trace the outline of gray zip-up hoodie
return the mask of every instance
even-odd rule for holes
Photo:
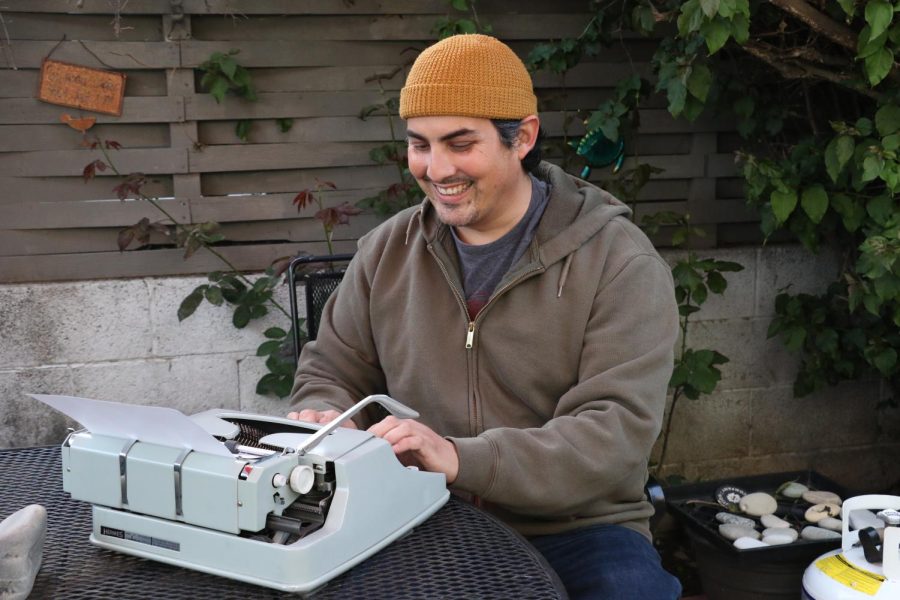
[[[654,511],[643,495],[649,453],[660,430],[679,322],[670,270],[643,233],[625,217],[629,209],[605,191],[573,177],[549,163],[542,163],[537,176],[551,183],[551,197],[528,251],[509,271],[473,322],[469,320],[450,230],[438,220],[428,200],[391,218],[359,240],[359,249],[339,289],[327,303],[317,339],[303,347],[292,398],[297,407],[342,410],[369,394],[386,393],[420,412],[422,422],[455,443],[461,464],[453,489],[480,497],[487,508],[526,535],[554,533],[596,523],[620,523],[649,536],[647,521]]]

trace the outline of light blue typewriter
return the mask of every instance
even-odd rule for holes
[[[170,408],[131,405],[68,397],[33,396],[72,417],[86,428],[71,433],[62,445],[63,488],[74,499],[93,503],[93,530],[89,540],[100,547],[294,593],[311,591],[383,548],[437,511],[449,498],[444,475],[401,466],[388,443],[372,434],[338,426],[373,401],[402,418],[415,418],[419,414],[385,395],[369,396],[326,425],[217,409],[187,417]]]

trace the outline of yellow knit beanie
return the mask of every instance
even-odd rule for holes
[[[431,46],[422,52],[413,65],[400,95],[400,116],[404,119],[422,116],[452,115],[493,119],[519,119],[537,113],[537,103],[530,76],[522,62],[508,46],[493,37],[477,34],[462,34],[449,37]]]

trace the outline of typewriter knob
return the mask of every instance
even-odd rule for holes
[[[292,470],[290,476],[290,488],[297,493],[302,494],[308,493],[312,488],[315,480],[315,476],[312,467],[305,465],[299,465]]]

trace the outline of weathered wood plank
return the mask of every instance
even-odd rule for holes
[[[0,224],[4,221],[6,205],[27,202],[60,202],[64,201],[77,202],[85,200],[107,199],[116,196],[112,189],[118,182],[117,178],[101,177],[85,182],[82,177],[0,177]],[[144,188],[145,193],[153,197],[172,197],[172,176],[156,176],[150,178]]]
[[[86,165],[97,159],[103,159],[103,155],[97,150],[81,149],[77,150],[42,151],[30,152],[9,152],[0,154],[0,176],[17,177],[68,176],[82,174]],[[140,172],[148,174],[167,174],[187,172],[188,166],[187,153],[182,150],[149,148],[147,149],[124,149],[115,151],[113,158],[116,168],[122,173]],[[107,169],[102,175],[110,174]]]
[[[437,19],[436,15],[385,14],[358,16],[346,15],[332,16],[310,15],[294,16],[278,15],[253,17],[236,24],[218,17],[194,17],[192,26],[195,39],[209,41],[224,40],[233,41],[256,40],[292,40],[301,39],[313,42],[322,40],[339,41],[352,41],[365,39],[402,41],[434,39],[434,29]],[[504,41],[576,37],[583,31],[588,19],[584,14],[508,14],[484,13],[479,6],[479,19],[493,27],[493,34]]]
[[[25,256],[0,257],[0,281],[10,283],[140,277],[171,275],[205,274],[222,268],[222,264],[214,255],[200,251],[188,260],[183,259],[183,251],[179,249],[154,249],[154,250]],[[277,259],[284,256],[292,256],[302,251],[312,254],[328,254],[328,248],[325,242],[247,245],[218,248],[220,252],[224,255],[238,268],[245,271],[261,271]],[[336,253],[353,252],[357,249],[355,240],[337,239],[334,244]]]
[[[5,204],[2,208],[4,229],[42,229],[70,229],[82,227],[118,227],[130,225],[145,217],[154,222],[167,222],[166,216],[148,202],[141,200],[131,200],[121,201],[116,198],[83,202],[75,202],[70,200],[53,202],[51,201],[39,202],[23,199],[18,203]],[[191,222],[190,212],[186,200],[158,199],[157,203],[178,221],[184,223]]]
[[[0,98],[36,98],[39,83],[40,71],[36,69],[0,69]],[[166,91],[165,72],[161,71],[143,71],[136,70],[128,72],[126,82],[126,95],[130,97],[141,96],[164,96]]]
[[[164,42],[120,42],[98,41],[37,41],[19,40],[12,45],[15,67],[31,69],[40,68],[42,60],[53,51],[52,59],[96,68],[115,69],[140,69],[173,68],[179,66],[179,50],[177,44]],[[0,53],[0,68],[12,68],[5,53]]]
[[[272,169],[312,168],[340,166],[368,165],[372,162],[368,155],[372,144],[358,143],[320,143],[316,144],[255,144],[224,146],[207,146],[200,150],[189,150],[191,172],[212,172]],[[2,172],[2,162],[0,162],[0,172]]]
[[[269,192],[274,193],[284,192],[296,194],[301,190],[314,188],[317,181],[329,181],[335,183],[339,190],[374,188],[385,188],[398,180],[398,172],[394,165],[372,166],[362,166],[351,169],[341,168],[274,170],[239,172],[206,173],[201,176],[201,186],[205,196],[224,196],[228,194]]]
[[[318,206],[310,206],[300,213],[292,200],[302,188],[298,188],[295,192],[206,197],[193,199],[191,203],[194,220],[198,222],[215,221],[220,223],[237,222],[288,220],[300,218],[312,218],[318,210]],[[337,206],[346,202],[354,205],[361,199],[375,194],[383,188],[368,188],[364,189],[329,191],[321,194],[324,207]]]
[[[52,125],[0,125],[0,152],[15,151],[50,150],[76,150],[82,148],[83,136],[63,123]],[[168,147],[169,138],[166,124],[108,124],[94,126],[89,131],[89,135],[100,139],[117,141],[125,148],[135,148]]]
[[[177,97],[150,96],[146,97],[128,97],[124,98],[122,115],[120,117],[90,113],[95,118],[97,123],[164,123],[184,121],[184,99]],[[0,124],[43,124],[60,123],[60,114],[80,115],[78,109],[49,104],[33,98],[9,98],[0,100]]]
[[[383,101],[381,95],[376,90],[360,90],[362,91],[333,92],[271,93],[259,95],[258,101],[252,102],[237,98],[229,98],[224,102],[218,104],[210,94],[201,94],[185,97],[185,113],[187,120],[277,118],[323,116],[357,116],[364,107]]]
[[[707,156],[707,176],[712,178],[731,177],[737,177],[741,172],[735,163],[735,155],[732,153],[718,153]]]
[[[20,40],[48,40],[59,41],[65,35],[70,39],[79,39],[101,41],[123,41],[127,42],[142,41],[148,42],[163,41],[162,22],[160,18],[153,16],[130,16],[121,20],[118,35],[108,16],[81,16],[46,13],[12,13],[4,18],[13,46]]]
[[[238,0],[184,0],[183,7],[185,13],[196,15],[223,15],[238,19],[246,15],[265,14],[281,15],[296,14],[382,14],[392,12],[399,14],[432,14],[441,17],[448,12],[446,0],[355,0],[351,2],[344,0],[256,0],[249,2]],[[43,12],[77,14],[112,14],[114,7],[108,0],[86,0],[76,3],[57,0],[5,0],[3,12]],[[513,12],[542,13],[585,13],[584,0],[557,0],[551,3],[544,0],[519,0],[515,3],[490,1],[479,3],[479,8],[501,7]],[[121,7],[121,14],[167,14],[171,12],[171,3],[167,0],[130,0]]]

